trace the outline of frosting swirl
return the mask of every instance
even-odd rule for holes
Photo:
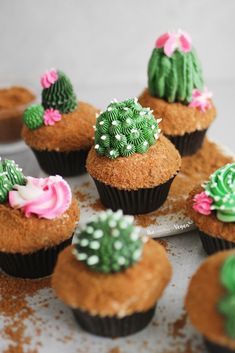
[[[9,202],[10,206],[14,208],[21,208],[26,217],[30,217],[31,215],[35,215],[39,218],[52,219],[59,217],[68,209],[71,203],[72,197],[71,190],[68,184],[62,177],[57,175],[58,176],[51,176],[47,178],[38,178],[28,177],[27,182],[25,186],[21,185],[15,185],[14,188],[15,190],[9,192]]]
[[[211,209],[216,211],[217,218],[221,221],[226,222],[235,222],[235,163],[231,163],[221,168],[216,171],[211,175],[210,180],[205,186],[205,191],[207,195],[213,199],[213,203]]]

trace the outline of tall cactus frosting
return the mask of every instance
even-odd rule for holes
[[[26,181],[26,179],[22,172],[22,171],[14,161],[5,159],[6,160],[0,161],[0,203],[2,203],[6,202],[8,198],[9,192],[13,189],[14,185],[24,185]]]
[[[76,236],[74,254],[78,260],[83,262],[94,271],[106,273],[117,272],[121,271],[131,266],[142,258],[143,246],[143,238],[140,237],[138,228],[133,225],[133,216],[123,216],[121,209],[115,213],[109,210],[100,214],[92,221],[87,224],[82,230],[78,230]]]
[[[56,72],[57,76],[52,76],[52,73],[50,72],[47,73],[42,77],[41,82],[43,86],[42,97],[42,104],[45,109],[52,108],[59,111],[60,113],[65,114],[69,113],[75,110],[77,106],[77,99],[73,89],[73,87],[68,77],[61,71]]]
[[[218,308],[221,314],[225,315],[226,321],[225,326],[225,330],[228,336],[235,339],[235,256],[233,255],[227,258],[224,263],[221,270],[220,277],[221,283],[227,291],[226,296],[221,299],[218,305]]]
[[[196,212],[206,215],[210,215],[212,211],[216,212],[217,219],[223,222],[235,222],[235,163],[231,163],[217,170],[211,175],[210,180],[203,185],[205,191],[199,194],[195,195],[193,207]]]
[[[135,99],[131,99],[121,102],[111,102],[106,111],[101,113],[97,118],[95,136],[95,149],[98,154],[109,158],[114,159],[120,156],[125,157],[129,156],[135,153],[144,153],[148,151],[149,147],[155,143],[160,131],[158,125],[159,119],[157,122],[149,108],[143,108],[138,102],[136,97]]]
[[[187,34],[179,30],[177,33],[166,33],[156,40],[156,46],[153,50],[148,66],[148,86],[150,95],[164,99],[170,102],[181,102],[184,104],[191,103],[193,90],[198,89],[202,90],[203,86],[203,79],[201,66],[195,51],[191,46],[191,40]]]

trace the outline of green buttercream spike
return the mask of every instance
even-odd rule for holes
[[[106,111],[100,114],[97,119],[95,135],[95,146],[96,152],[100,155],[105,156],[111,159],[114,159],[120,156],[125,157],[129,156],[135,153],[144,153],[148,151],[149,147],[155,143],[160,131],[158,124],[151,112],[149,108],[143,108],[137,101],[137,99],[130,99],[119,103],[117,102],[112,102],[108,107]]]
[[[225,326],[225,330],[228,336],[235,339],[235,254],[227,258],[224,263],[221,270],[220,274],[220,278],[221,284],[225,287],[228,292],[226,296],[221,299],[218,305],[218,308],[221,314],[225,316],[226,321]]]
[[[44,109],[42,105],[38,104],[34,104],[29,107],[24,111],[23,120],[26,126],[31,130],[37,129],[38,128],[42,126],[44,122],[43,116],[44,114]]]
[[[201,66],[194,49],[187,53],[177,50],[173,53],[171,57],[166,56],[162,48],[159,49],[155,48],[152,53],[148,66],[148,87],[151,95],[157,97],[164,99],[170,102],[181,102],[184,104],[188,104],[192,99],[192,93],[193,89],[203,89],[203,79]]]
[[[211,175],[210,180],[204,187],[207,195],[213,199],[213,203],[211,208],[216,211],[216,215],[219,220],[223,222],[235,222],[235,163],[231,163],[217,170]]]
[[[143,239],[140,237],[138,229],[133,224],[133,216],[124,216],[121,210],[114,213],[110,210],[100,213],[95,219],[87,224],[82,230],[78,230],[75,239],[75,245],[74,254],[78,260],[83,262],[93,270],[98,272],[109,273],[121,271],[131,266],[141,259],[143,248]]]
[[[16,184],[21,185],[25,185],[26,181],[26,179],[22,172],[22,171],[14,161],[5,159],[6,160],[0,161],[0,203],[3,203],[7,201],[9,191],[11,191]]]
[[[58,73],[58,79],[48,88],[44,88],[42,92],[42,104],[45,109],[51,108],[59,110],[60,113],[65,114],[72,112],[76,109],[77,105],[77,99],[73,87],[69,78],[60,70]]]

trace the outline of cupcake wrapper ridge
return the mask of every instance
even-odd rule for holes
[[[114,317],[107,317],[93,316],[86,312],[82,311],[78,309],[73,309],[73,311],[75,318],[78,323],[84,330],[97,336],[108,337],[113,338],[120,337],[124,337],[135,333],[145,328],[149,324],[153,317],[155,313],[155,306],[147,311],[142,313],[135,313],[131,315],[122,318]]]
[[[175,146],[183,158],[183,156],[189,156],[195,154],[201,147],[203,143],[207,130],[208,129],[203,129],[205,130],[198,130],[192,133],[186,133],[182,136],[178,135],[174,136],[175,135],[166,135],[166,136]]]
[[[208,255],[210,255],[223,250],[227,250],[235,248],[235,243],[226,240],[218,237],[211,236],[199,230],[199,233],[202,244],[204,249]]]
[[[32,279],[45,277],[51,275],[54,269],[57,259],[58,255],[63,249],[71,244],[73,236],[58,245],[51,247],[47,249],[42,249],[32,253],[28,254],[12,253],[8,253],[0,252],[0,268],[7,274],[14,277]]]
[[[41,151],[33,149],[33,151],[42,170],[49,175],[53,175],[57,174],[66,177],[70,177],[86,173],[86,167],[85,169],[86,159],[88,154],[88,150],[82,150],[66,152],[46,151]]]
[[[170,187],[174,179],[174,176],[165,183],[155,187],[151,188],[145,188],[137,190],[130,190],[119,189],[106,184],[97,180],[93,178],[97,188],[102,204],[107,208],[109,208],[115,211],[122,209],[124,214],[128,214],[132,215],[148,213],[154,211],[160,207],[165,201],[169,192]]]

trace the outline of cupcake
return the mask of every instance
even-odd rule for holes
[[[14,161],[8,160],[3,160],[0,164],[0,268],[6,273],[12,276],[26,278],[37,278],[47,276],[51,274],[54,268],[57,258],[59,252],[71,243],[73,234],[79,217],[79,210],[76,200],[72,198],[70,187],[64,179],[60,176],[51,176],[47,178],[41,178],[25,177]]]
[[[186,310],[191,321],[197,330],[201,333],[204,338],[206,346],[209,352],[214,353],[235,353],[235,312],[234,308],[235,298],[235,250],[230,250],[221,252],[209,257],[199,268],[192,278],[190,283],[185,302]]]
[[[204,86],[201,67],[195,51],[192,47],[191,40],[188,34],[181,31],[174,33],[166,33],[159,37],[157,40],[148,65],[148,88],[146,88],[139,98],[139,102],[144,106],[151,108],[156,118],[162,117],[162,123],[161,127],[163,132],[174,144],[182,156],[191,155],[195,153],[202,145],[206,132],[216,115],[216,111],[211,99],[212,95]]]
[[[12,87],[0,89],[0,143],[10,143],[15,142],[21,139],[21,131],[23,123],[22,119],[23,113],[27,106],[33,102],[35,98],[34,94],[29,90],[23,87],[13,86]]]
[[[196,187],[190,194],[187,203],[187,211],[188,215],[193,221],[198,228],[202,243],[205,250],[209,255],[221,250],[229,249],[235,247],[235,163],[231,163],[215,171],[210,177],[209,181],[200,186]]]
[[[96,118],[97,109],[89,104],[82,102],[77,103],[77,99],[75,95],[73,87],[68,77],[62,71],[51,70],[43,75],[41,79],[42,91],[42,104],[32,105],[24,112],[24,126],[22,132],[23,139],[30,146],[34,153],[42,170],[51,175],[57,174],[68,177],[81,174],[85,172],[85,163],[88,152],[93,143],[94,132],[93,128]]]
[[[174,178],[180,169],[181,163],[180,155],[171,142],[165,137],[160,135],[159,122],[151,113],[149,108],[144,108],[138,103],[137,99],[130,99],[119,103],[115,101],[108,106],[107,110],[99,115],[96,122],[95,140],[95,144],[89,152],[86,165],[88,173],[92,176],[97,187],[101,201],[105,207],[110,208],[114,211],[122,209],[125,214],[144,214],[155,210],[163,204],[168,194],[170,186]]]
[[[115,213],[109,210],[99,214],[94,220],[85,225],[83,229],[79,230],[75,237],[75,244],[64,250],[59,256],[52,279],[52,286],[60,299],[71,308],[79,325],[85,330],[95,335],[109,337],[115,337],[126,336],[138,332],[148,325],[154,315],[156,303],[162,294],[171,277],[171,267],[164,248],[156,242],[140,236],[137,228],[133,226],[133,216],[124,216],[120,210]]]

